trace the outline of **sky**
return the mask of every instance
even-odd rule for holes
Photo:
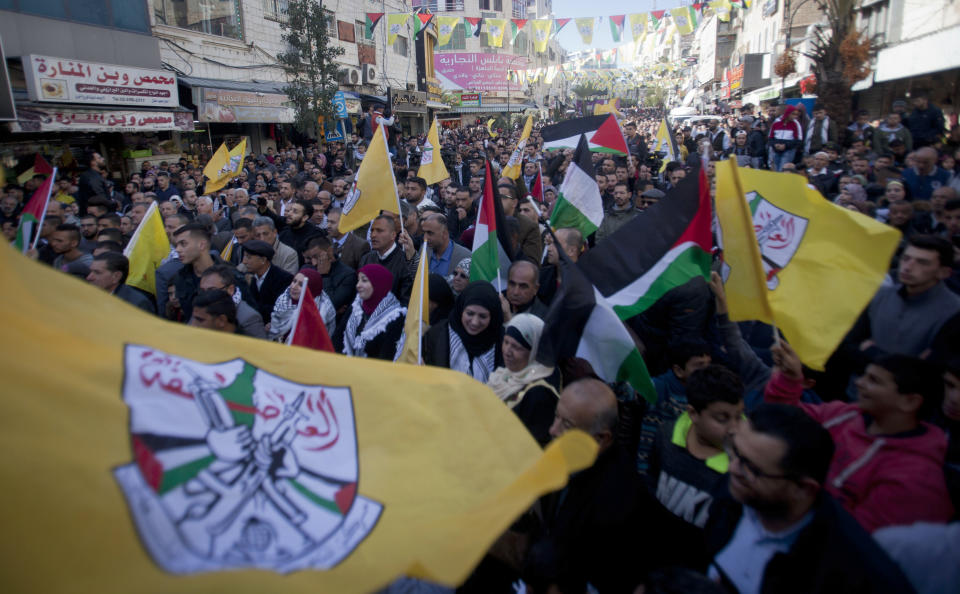
[[[680,0],[553,0],[554,18],[571,18],[603,15],[604,19],[595,21],[593,40],[590,46],[584,45],[573,21],[567,24],[558,36],[558,41],[567,51],[577,51],[590,48],[609,49],[616,46],[612,39],[607,15],[638,13],[674,8],[680,5]],[[633,40],[629,32],[625,31],[624,37],[627,42]],[[625,23],[625,30],[630,27]]]

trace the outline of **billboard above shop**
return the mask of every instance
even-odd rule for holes
[[[463,90],[492,92],[521,91],[524,87],[517,82],[508,82],[508,71],[513,70],[527,70],[529,61],[527,58],[506,54],[455,52],[435,55],[434,63],[435,71],[442,75],[439,79],[447,90],[463,89]]]
[[[198,119],[202,122],[227,123],[293,123],[295,118],[294,110],[288,106],[289,98],[283,94],[253,92],[208,88],[194,89],[200,92],[199,101],[194,100],[198,108]]]
[[[31,100],[42,102],[73,103],[104,105],[124,105],[144,107],[166,107],[175,108],[179,106],[176,75],[168,71],[115,65],[38,55],[27,55],[22,58],[28,93]]]

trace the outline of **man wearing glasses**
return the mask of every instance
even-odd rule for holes
[[[724,448],[729,460],[728,488],[718,491],[705,529],[707,558],[711,560],[707,574],[733,591],[744,593],[775,592],[819,593],[834,592],[913,592],[903,574],[861,526],[823,488],[834,451],[834,445],[829,432],[800,409],[786,405],[764,404],[756,408],[725,441]]]

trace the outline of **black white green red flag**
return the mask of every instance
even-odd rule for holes
[[[493,283],[499,291],[503,289],[502,285],[506,280],[506,273],[511,261],[509,255],[502,244],[509,241],[506,237],[498,237],[498,230],[506,233],[505,219],[499,197],[495,195],[493,185],[489,161],[485,161],[485,181],[474,229],[470,275],[470,281],[487,281]]]
[[[603,219],[602,197],[593,175],[594,170],[591,155],[585,135],[581,135],[578,146],[568,167],[550,218],[550,226],[555,229],[564,228],[576,228],[586,237],[596,231]]]
[[[14,247],[23,253],[35,247],[39,234],[56,175],[56,168],[53,168],[52,173],[34,193],[22,212],[14,243]]]
[[[591,151],[615,154],[625,156],[628,152],[626,142],[621,130],[613,113],[566,120],[559,123],[543,127],[541,131],[541,135],[544,150],[555,149],[572,149],[576,147],[581,135],[586,135]]]
[[[621,320],[627,320],[645,311],[668,291],[684,284],[698,275],[709,281],[712,246],[711,222],[712,218],[709,186],[702,168],[699,174],[688,176],[662,200],[644,211],[582,257],[579,263],[584,273],[612,306]]]

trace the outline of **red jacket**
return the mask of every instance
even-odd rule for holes
[[[885,526],[909,524],[920,522],[946,523],[953,517],[953,509],[947,491],[943,468],[948,438],[940,428],[921,422],[922,434],[898,437],[867,434],[865,417],[857,404],[836,401],[822,404],[801,403],[802,384],[776,372],[766,386],[764,397],[766,402],[798,405],[809,415],[829,430],[836,448],[828,473],[826,489],[870,532]]]

